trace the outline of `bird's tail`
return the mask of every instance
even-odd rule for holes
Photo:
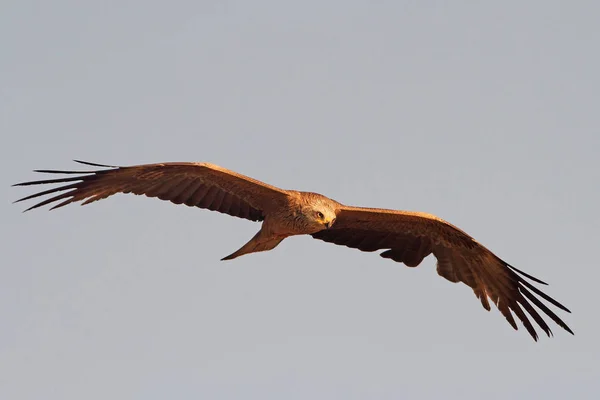
[[[234,258],[250,253],[256,252],[267,251],[272,249],[276,247],[285,237],[263,237],[263,231],[261,230],[248,242],[239,249],[233,253],[221,259],[221,261],[234,259]]]

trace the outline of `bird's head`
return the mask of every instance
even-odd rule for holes
[[[302,213],[308,226],[315,232],[325,229],[329,229],[335,223],[336,215],[336,206],[326,199],[314,198],[302,209]]]

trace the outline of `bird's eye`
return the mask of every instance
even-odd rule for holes
[[[319,219],[323,219],[324,218],[324,214],[322,212],[318,211],[317,213],[316,211],[316,214]]]

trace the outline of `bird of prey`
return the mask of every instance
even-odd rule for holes
[[[64,184],[17,200],[18,202],[46,195],[51,197],[32,206],[25,211],[56,202],[51,210],[80,200],[85,204],[119,193],[130,193],[157,198],[179,204],[207,209],[254,221],[262,221],[261,228],[255,236],[238,250],[221,260],[230,260],[249,253],[271,250],[287,237],[306,234],[323,241],[368,252],[384,250],[379,256],[413,267],[418,266],[425,257],[433,253],[437,260],[437,273],[451,282],[462,282],[471,288],[485,309],[490,311],[490,299],[514,329],[518,329],[513,313],[537,342],[538,336],[530,318],[549,336],[553,335],[551,330],[534,305],[567,332],[574,333],[541,299],[567,312],[567,308],[531,284],[527,279],[542,285],[546,283],[508,264],[459,228],[431,214],[405,211],[347,206],[317,193],[281,189],[210,163],[172,162],[121,167],[76,161],[99,169],[85,171],[36,170],[36,172],[67,175],[58,178],[19,183],[13,186],[24,186],[44,184]]]

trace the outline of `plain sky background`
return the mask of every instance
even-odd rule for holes
[[[598,398],[600,391],[598,261],[600,182],[600,3],[593,1],[409,1],[40,1],[12,0],[0,4],[0,119],[2,170],[0,317],[0,399],[415,399]],[[250,255],[225,264],[218,259],[237,249],[260,228],[256,223],[146,198],[119,195],[85,207],[73,205],[49,213],[45,209],[21,214],[28,204],[10,202],[33,192],[10,184],[41,178],[32,168],[78,169],[72,158],[119,165],[174,161],[209,161],[284,188],[316,191],[348,204],[431,212],[459,226],[510,263],[550,283],[544,290],[574,311],[560,314],[576,333],[574,337],[553,324],[554,338],[533,342],[523,328],[515,332],[495,308],[487,314],[468,287],[437,277],[433,256],[414,269],[361,252],[302,237],[288,239],[272,252]]]

